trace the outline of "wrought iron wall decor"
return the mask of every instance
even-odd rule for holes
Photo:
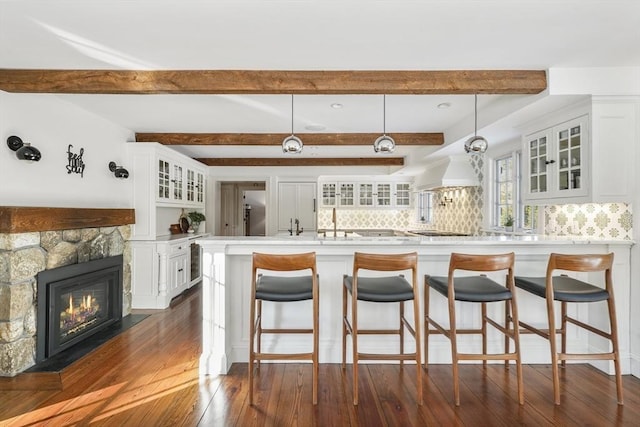
[[[84,149],[80,148],[79,154],[72,153],[71,148],[74,146],[69,143],[67,152],[68,156],[68,164],[66,167],[68,174],[75,173],[79,173],[83,178],[83,173],[85,168],[85,164],[83,161],[82,157],[84,153]]]

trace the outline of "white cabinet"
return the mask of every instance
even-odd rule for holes
[[[281,232],[291,230],[295,235],[296,226],[295,221],[299,220],[299,229],[303,229],[306,231],[312,231],[316,230],[316,186],[315,182],[281,182],[278,186],[278,231]]]
[[[410,183],[394,183],[394,191],[393,198],[395,207],[411,207],[411,187]]]
[[[132,202],[136,213],[136,221],[132,229],[132,240],[153,240],[160,236],[169,234],[169,225],[178,222],[181,209],[203,211],[205,207],[205,198],[206,166],[167,147],[154,143],[132,143],[127,145],[133,191],[133,198]]]
[[[588,121],[587,116],[583,116],[526,136],[524,140],[525,166],[525,200],[580,197],[588,195],[586,185],[590,173],[588,160],[589,152]]]
[[[192,247],[191,243],[195,236],[177,238],[169,237],[154,241],[131,241],[132,270],[131,277],[132,308],[139,309],[163,309],[168,307],[171,300],[199,281],[201,277],[199,265],[192,268],[192,261],[200,262],[199,246]]]
[[[374,183],[358,183],[358,206],[363,207],[373,207],[374,203]]]
[[[170,252],[173,252],[168,259],[167,266],[167,293],[171,299],[172,298],[178,295],[188,287],[188,275],[190,262],[189,261],[188,245],[184,244],[176,244],[177,248],[175,250],[170,247]]]
[[[594,97],[588,101],[556,114],[555,124],[547,118],[535,132],[524,132],[523,145],[523,198],[525,203],[532,204],[594,203],[631,202],[637,189],[634,167],[637,145],[638,102],[624,97]]]
[[[357,203],[356,191],[357,187],[356,183],[350,182],[325,182],[321,184],[320,207],[354,207]]]
[[[410,183],[404,182],[361,182],[340,181],[336,182],[323,182],[320,184],[321,192],[320,196],[321,204],[320,206],[324,208],[331,207],[352,208],[383,207],[411,207],[411,202]]]
[[[191,168],[187,168],[186,171],[186,183],[185,181],[186,199],[187,203],[192,204],[199,205],[203,205],[204,201],[204,173],[200,171],[195,170]]]
[[[181,203],[185,201],[185,181],[184,172],[185,168],[181,164],[162,157],[158,157],[157,162],[157,169],[156,173],[157,177],[157,202],[177,203]]]

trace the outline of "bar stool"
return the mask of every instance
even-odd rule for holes
[[[613,360],[615,370],[618,404],[623,405],[623,395],[614,298],[611,272],[614,254],[568,255],[552,253],[549,258],[545,277],[515,277],[515,285],[519,288],[545,299],[547,308],[548,322],[548,329],[539,329],[521,321],[518,324],[527,331],[534,333],[548,340],[550,344],[554,394],[554,400],[556,405],[560,404],[560,391],[558,365],[559,359],[564,367],[567,360]],[[612,352],[581,354],[567,353],[566,328],[568,322],[610,340],[612,344]],[[567,303],[589,303],[607,300],[610,326],[610,334],[567,315]],[[604,272],[605,288],[599,287],[565,275],[553,276],[555,270],[578,272]],[[554,300],[561,302],[561,328],[557,330],[554,304]],[[561,351],[557,352],[556,335],[561,334]]]
[[[352,338],[353,364],[353,404],[358,405],[358,364],[360,360],[399,360],[402,368],[404,360],[415,360],[417,376],[417,396],[418,404],[422,406],[422,380],[420,346],[420,328],[417,279],[417,253],[399,254],[369,254],[355,252],[354,257],[353,276],[343,275],[343,317],[342,340],[342,369],[346,368],[346,337],[348,333]],[[358,325],[358,300],[380,303],[399,303],[399,324],[397,329],[361,329]],[[382,335],[387,334],[398,334],[400,341],[400,354],[382,354],[362,353],[358,352],[358,334]],[[359,274],[361,270],[389,272],[398,272],[411,270],[412,277],[410,282],[406,280],[402,274],[382,277],[363,277]],[[404,340],[405,336],[404,327],[414,337],[416,344],[416,350],[412,353],[404,353]],[[415,331],[406,319],[404,313],[404,303],[413,299],[413,307]],[[351,322],[348,317],[348,294],[351,294]]]
[[[504,360],[507,367],[510,360],[515,360],[517,369],[518,397],[520,405],[524,403],[523,382],[518,328],[510,328],[510,324],[517,325],[517,306],[513,279],[514,253],[495,255],[476,255],[451,253],[448,276],[435,276],[425,275],[424,305],[425,309],[425,366],[428,370],[428,336],[433,333],[445,335],[451,342],[455,405],[460,406],[458,364],[459,360],[482,360],[485,367],[487,360]],[[481,303],[481,329],[457,329],[455,301]],[[449,329],[446,329],[429,316],[429,287],[448,298]],[[482,334],[482,354],[474,353],[459,353],[457,346],[457,334]],[[498,354],[487,354],[487,323],[505,335],[505,352]],[[454,277],[457,270],[483,272],[507,271],[506,280],[506,287],[497,283],[483,274],[474,276]],[[504,326],[487,316],[487,303],[505,301],[505,322]],[[507,350],[509,337],[515,344],[515,352],[511,353]],[[430,325],[436,328],[430,330]],[[512,316],[508,315],[511,310]]]
[[[311,360],[313,364],[312,386],[313,392],[313,405],[317,404],[318,372],[318,339],[319,317],[319,300],[318,277],[316,269],[316,253],[308,253],[287,255],[254,253],[252,259],[252,279],[251,292],[250,325],[249,384],[249,402],[253,406],[253,378],[254,362],[259,370],[261,360]],[[311,329],[297,328],[293,329],[281,328],[262,328],[262,301],[283,302],[299,301],[313,299],[313,308],[312,312],[313,324]],[[313,350],[308,353],[261,353],[261,342],[262,334],[313,334]],[[279,276],[258,274],[258,270],[262,270],[279,272],[309,270],[311,274],[298,276]]]

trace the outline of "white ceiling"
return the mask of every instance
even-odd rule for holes
[[[343,0],[237,1],[193,0],[96,0],[62,1],[0,0],[0,68],[113,69],[388,70],[520,69],[548,69],[554,67],[640,66],[640,0],[574,1],[474,0],[375,1]],[[64,99],[135,132],[164,132],[285,133],[291,130],[291,98],[287,95],[58,95]],[[458,144],[473,131],[473,95],[442,96],[389,96],[386,105],[386,132],[444,132],[446,144]],[[296,95],[295,100],[294,131],[304,139],[304,132],[382,132],[382,95]],[[483,95],[479,97],[479,122],[482,135],[498,143],[516,136],[515,130],[503,122],[493,127],[499,118],[489,111],[504,111],[504,106],[527,104],[523,96]],[[246,147],[176,147],[181,151],[197,157],[277,157],[283,154],[272,147],[254,147],[248,155]],[[356,148],[308,147],[303,156],[373,156],[370,146]],[[425,156],[437,148],[400,147],[396,154]],[[447,109],[436,108],[441,103],[451,104]],[[343,104],[341,109],[330,108],[333,103]],[[543,100],[544,96],[528,96],[533,100]],[[546,101],[558,105],[565,101]]]

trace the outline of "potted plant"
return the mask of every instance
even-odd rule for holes
[[[202,212],[192,211],[187,214],[191,222],[191,228],[192,228],[194,232],[197,232],[201,222],[206,220],[205,216]]]
[[[507,215],[504,220],[504,226],[506,231],[513,231],[514,219],[511,215]]]

